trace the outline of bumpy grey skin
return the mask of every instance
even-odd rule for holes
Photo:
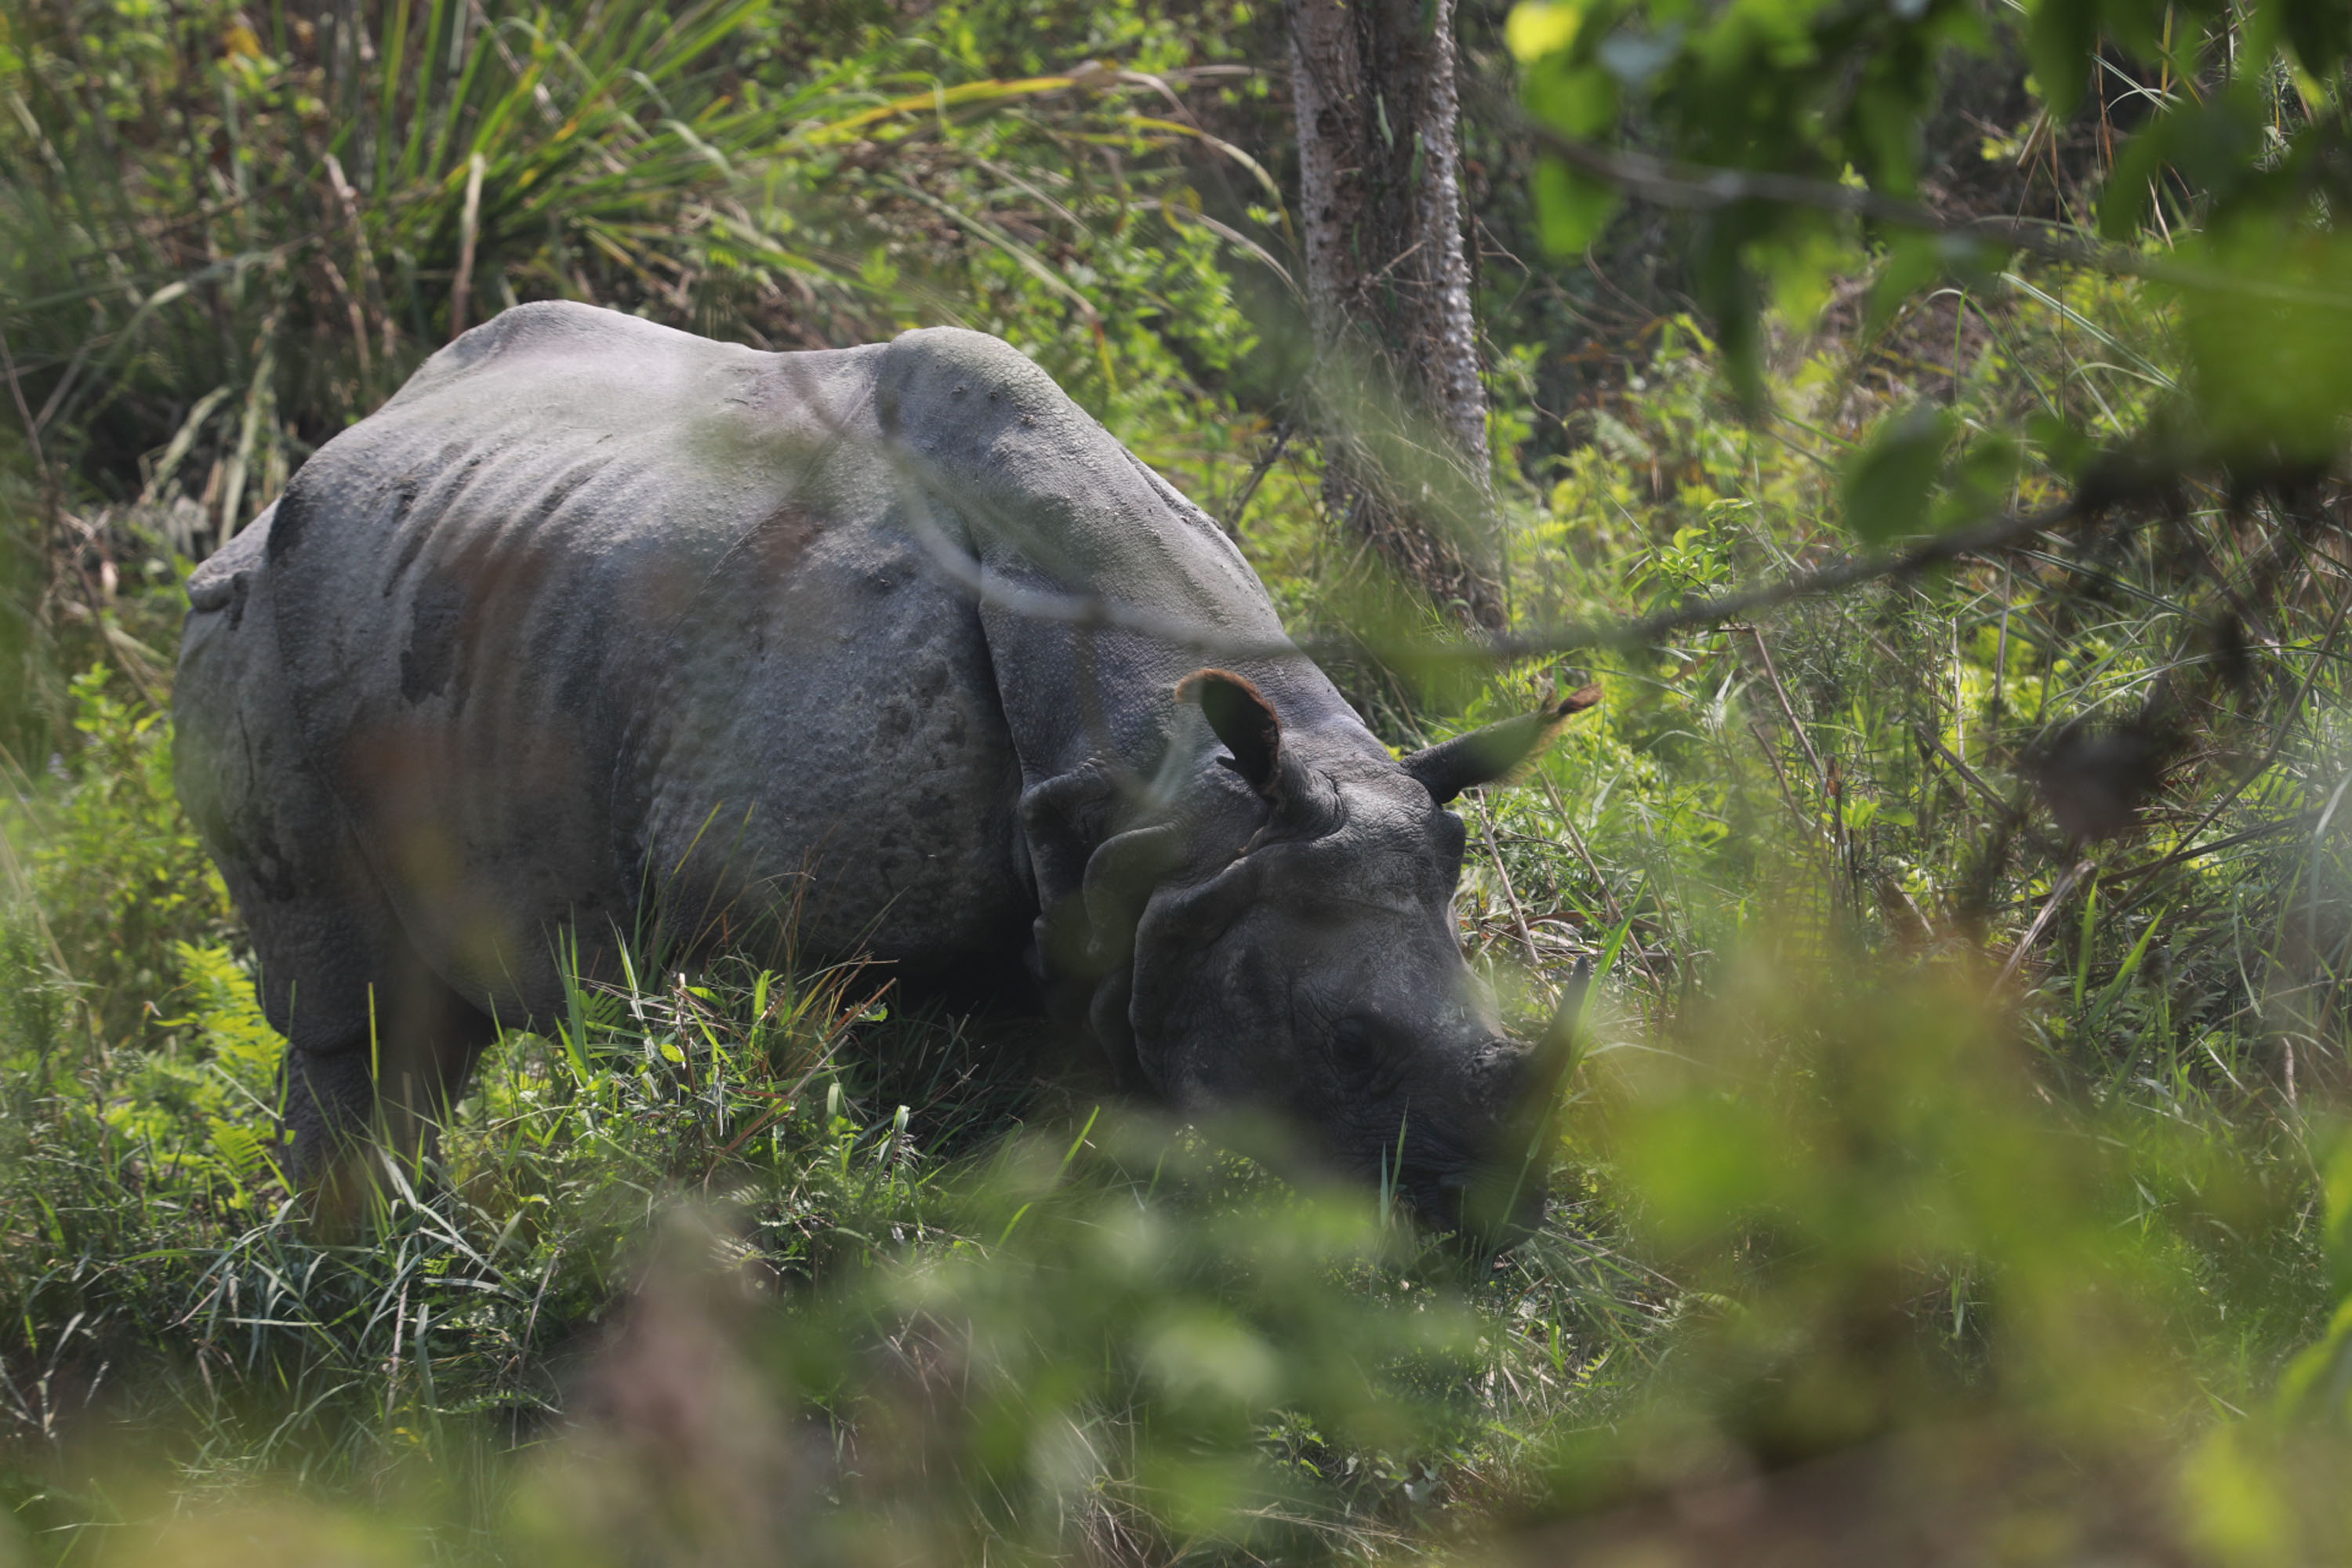
[[[1378,1171],[1404,1137],[1407,1189],[1439,1209],[1503,1124],[1520,1060],[1461,959],[1450,913],[1464,835],[1434,785],[1398,764],[1311,663],[1295,657],[1244,663],[1214,683],[1231,749],[1177,685],[1201,660],[1154,638],[1020,616],[951,585],[932,552],[943,543],[1003,584],[1097,594],[1264,645],[1281,632],[1262,584],[1209,519],[1124,449],[1022,354],[990,336],[940,328],[850,351],[772,354],[717,343],[589,307],[555,303],[514,308],[437,353],[383,409],[321,447],[273,509],[195,574],[175,699],[179,787],[252,931],[267,1016],[287,1037],[295,1159],[316,1177],[336,1136],[382,1116],[398,1131],[457,1093],[495,1026],[562,1016],[564,964],[610,974],[617,943],[792,942],[802,962],[873,957],[919,985],[1032,970],[1069,994],[1119,1073],[1184,1111],[1242,1104],[1293,1113],[1346,1165]]]

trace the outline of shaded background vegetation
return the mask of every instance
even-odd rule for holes
[[[1775,148],[1694,142],[1666,7],[1578,8],[1573,29],[1465,9],[1465,138],[1509,610],[1520,629],[1635,614],[2071,493],[2103,454],[2170,451],[2180,470],[2097,529],[2051,527],[1952,565],[1547,666],[1417,659],[1437,619],[1326,521],[1298,391],[1306,369],[1279,17],[1244,5],[288,5],[5,3],[0,20],[0,319],[13,422],[0,419],[0,763],[7,783],[0,1035],[0,1484],[29,1560],[680,1561],[1633,1556],[2305,1562],[2341,1555],[2352,1290],[2352,1146],[2343,1142],[2345,516],[2330,376],[2211,304],[2086,250],[2072,263],[1839,221],[1733,232],[1705,212],[1582,203],[1512,101],[1616,147],[1774,164]],[[292,1225],[270,1138],[275,1043],[253,1010],[232,913],[169,793],[167,693],[184,574],[455,331],[516,300],[580,298],[762,348],[844,344],[946,320],[1004,334],[1235,533],[1296,629],[1363,640],[1334,670],[1400,746],[1524,706],[1540,681],[1600,676],[1609,698],[1521,786],[1471,802],[1464,937],[1517,1016],[1540,1016],[1579,959],[1600,969],[1544,1230],[1498,1260],[1420,1237],[1380,1196],[1329,1190],[1264,1128],[1180,1131],[1037,1077],[1021,1021],[907,1011],[859,973],[647,975],[497,1051],[436,1169],[391,1188],[363,1237],[331,1246]],[[2210,261],[2195,229],[2247,195],[2210,173],[2334,167],[2342,89],[2316,47],[2228,76],[2228,30],[2185,8],[2162,58],[2099,42],[2079,102],[2025,81],[2048,16],[1928,6],[1920,26],[1976,16],[1976,51],[1936,53],[1910,173],[1863,172],[1946,225],[2002,216],[2086,237],[2126,168],[2154,200],[2107,230],[2146,258]],[[2320,413],[2291,483],[2192,416],[2262,376]],[[2189,111],[2270,127],[2272,153],[2197,159]],[[1547,110],[1545,74],[1615,72],[1606,116]],[[2334,287],[2326,204],[2304,200],[2302,252],[2296,288]]]

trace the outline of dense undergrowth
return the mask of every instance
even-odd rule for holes
[[[2151,527],[2028,546],[1570,670],[1518,669],[1474,686],[1401,661],[1341,668],[1349,693],[1397,745],[1525,706],[1541,681],[1598,676],[1609,696],[1522,784],[1471,801],[1464,938],[1519,1019],[1544,1015],[1579,959],[1600,968],[1543,1229],[1497,1259],[1423,1236],[1380,1194],[1330,1187],[1265,1128],[1171,1129],[1057,1068],[1021,1020],[908,1009],[869,973],[645,973],[498,1047],[431,1166],[388,1169],[375,1212],[341,1238],[294,1223],[273,1143],[275,1064],[224,895],[170,794],[165,695],[179,576],[456,326],[511,298],[583,297],[776,348],[854,340],[946,318],[1006,334],[1236,531],[1295,626],[1357,626],[1379,584],[1314,513],[1314,462],[1257,393],[1284,356],[1279,184],[1203,127],[1250,112],[1250,21],[1117,7],[1017,18],[1011,7],[667,10],[617,3],[531,12],[416,4],[339,40],[333,23],[211,7],[0,8],[0,74],[18,122],[0,145],[0,316],[41,437],[5,448],[9,638],[0,1106],[0,1562],[1299,1560],[1426,1553],[1724,1559],[2330,1560],[2352,1539],[2340,1487],[2352,1331],[2352,1148],[2344,1139],[2343,498],[2323,485],[2284,500],[2196,492]],[[2049,268],[1985,279],[1879,321],[1853,285],[1769,343],[1769,416],[1735,418],[1700,325],[1661,316],[1630,353],[1621,388],[1538,438],[1527,346],[1493,354],[1514,613],[1527,624],[1640,611],[1842,549],[1842,461],[1917,398],[1950,411],[1957,477],[2031,505],[2050,490],[2049,453],[1997,438],[2034,414],[2061,439],[2121,438],[2183,373],[2164,303],[2134,284]]]

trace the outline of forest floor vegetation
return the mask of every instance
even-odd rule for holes
[[[429,1161],[384,1161],[372,1208],[346,1236],[302,1225],[274,1142],[279,1043],[257,1013],[233,909],[171,791],[168,684],[184,574],[437,342],[509,298],[583,297],[768,347],[808,346],[950,319],[1006,335],[1235,533],[1295,631],[1423,637],[1438,626],[1319,516],[1316,458],[1259,395],[1291,349],[1260,296],[1282,226],[1271,175],[1202,122],[1258,113],[1244,26],[1195,37],[1148,5],[1026,19],[1012,5],[944,7],[902,34],[849,7],[818,37],[753,5],[607,5],[593,38],[550,13],[401,6],[406,36],[263,37],[226,6],[60,39],[31,6],[0,0],[0,79],[47,141],[1,147],[0,308],[20,374],[50,390],[46,441],[0,437],[6,660],[23,672],[0,742],[0,1563],[1552,1560],[2308,1563],[2352,1552],[2352,1182],[2344,984],[2352,947],[2345,722],[2347,496],[2330,480],[2286,497],[2186,492],[2178,505],[1626,653],[1493,670],[1364,657],[1333,671],[1386,741],[1410,748],[1593,679],[1607,694],[1520,783],[1468,798],[1463,941],[1523,1030],[1594,969],[1542,1227],[1498,1257],[1422,1231],[1391,1194],[1329,1182],[1266,1126],[1177,1127],[1043,1068],[1026,1023],[907,1005],[873,973],[715,963],[579,987],[557,1026],[501,1038]],[[2046,418],[2051,442],[2125,435],[2185,372],[2166,308],[2132,281],[2040,265],[1877,317],[1862,252],[1827,298],[1768,317],[1766,415],[1742,418],[1700,323],[1662,312],[1576,409],[1535,406],[1554,343],[1493,331],[1494,437],[1515,625],[1622,616],[1812,564],[1851,547],[1840,464],[1917,397],[1948,411],[1958,479],[2023,510],[2056,493],[2050,464],[1985,433]]]

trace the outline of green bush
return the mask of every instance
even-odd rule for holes
[[[52,977],[70,985],[98,1034],[108,1042],[150,1038],[164,1026],[159,1011],[180,982],[180,951],[188,943],[219,943],[228,936],[234,917],[224,886],[179,803],[172,783],[170,727],[166,716],[140,700],[117,695],[118,680],[101,666],[72,679],[74,751],[56,760],[57,787],[31,790],[10,815],[9,836],[30,845],[24,860],[29,904],[11,916],[30,922]]]

